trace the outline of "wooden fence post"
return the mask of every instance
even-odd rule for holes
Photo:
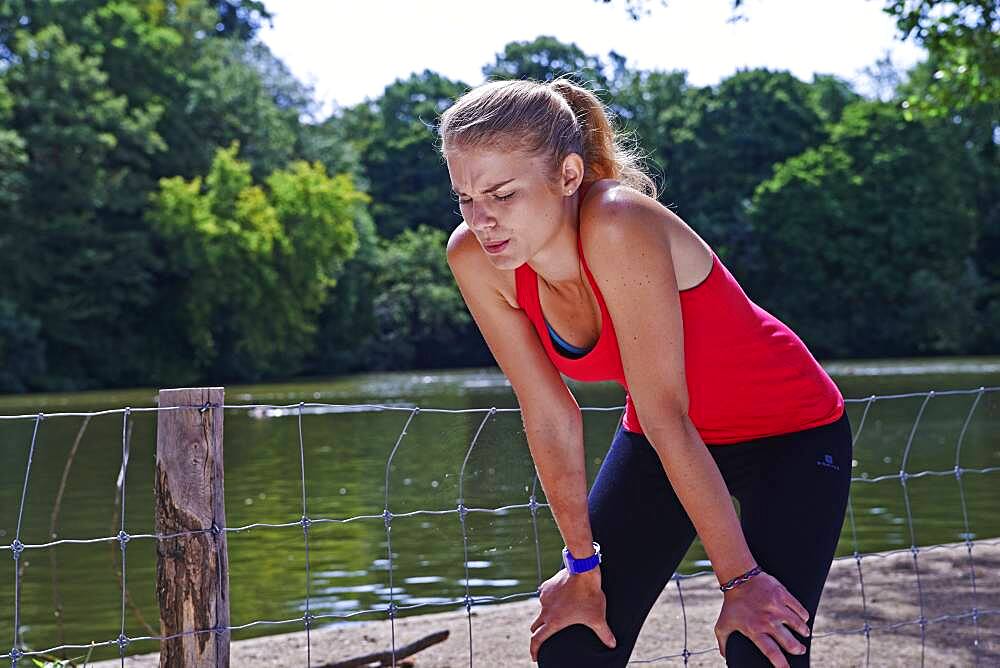
[[[210,530],[158,541],[157,584],[162,636],[208,630],[160,642],[160,668],[204,666],[229,667],[229,630],[215,632],[210,629],[226,629],[229,625],[228,557],[226,535],[221,529],[226,526],[223,479],[223,419],[224,387],[163,389],[159,391],[159,408],[185,406],[176,410],[158,410],[155,491],[155,527],[158,534]]]

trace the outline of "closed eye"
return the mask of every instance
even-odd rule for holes
[[[514,197],[515,193],[514,192],[504,195],[494,194],[493,198],[497,201],[507,201]],[[472,198],[463,198],[453,194],[453,199],[455,199],[458,203],[462,205],[466,205],[472,202]]]

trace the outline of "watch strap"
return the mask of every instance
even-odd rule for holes
[[[602,558],[599,543],[593,542],[595,553],[589,557],[577,559],[569,551],[568,547],[564,547],[563,552],[563,560],[569,574],[580,574],[591,570],[597,567],[601,562]]]

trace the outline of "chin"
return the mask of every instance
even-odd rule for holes
[[[482,251],[486,256],[493,266],[499,269],[514,269],[523,264],[525,260],[518,257],[516,248],[512,248],[513,243],[509,243],[502,253],[498,254],[492,254],[488,252],[482,247]]]
[[[499,257],[488,256],[492,264],[497,268],[503,270],[511,270],[515,269],[523,264],[523,260],[509,256],[503,255]]]

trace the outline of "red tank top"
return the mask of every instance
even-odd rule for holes
[[[706,279],[695,287],[679,291],[683,324],[685,369],[689,398],[688,415],[706,444],[724,445],[830,424],[842,416],[845,404],[840,390],[791,328],[752,302],[713,251],[713,265]],[[625,380],[615,329],[601,293],[587,265],[578,234],[578,247],[583,269],[600,305],[602,324],[599,339],[589,352],[576,360],[562,354],[554,347],[541,312],[536,272],[526,263],[515,269],[517,301],[532,323],[549,358],[562,374],[578,381],[616,381],[627,391],[623,427],[630,432],[643,432]]]

